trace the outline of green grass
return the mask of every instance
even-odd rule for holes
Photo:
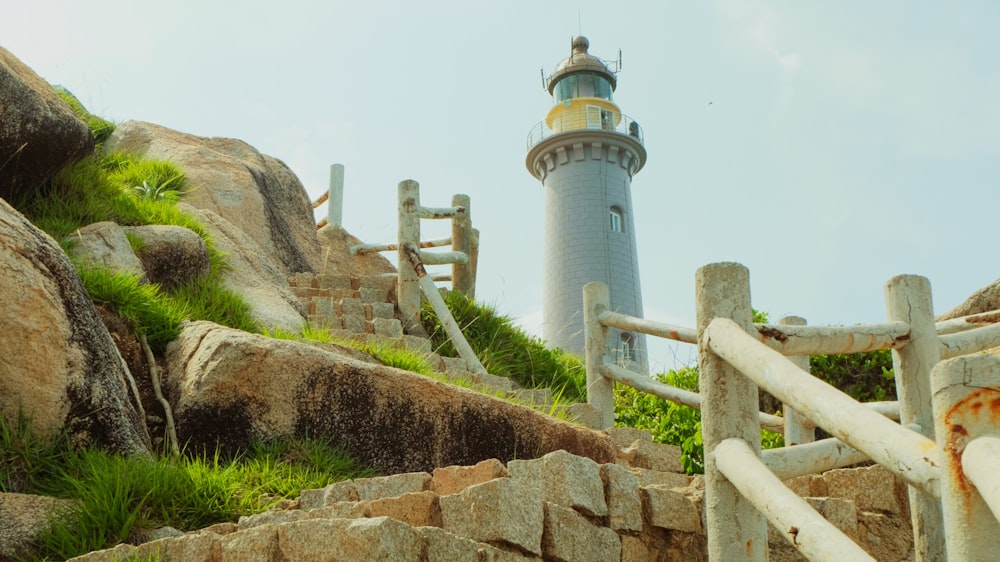
[[[43,229],[67,249],[73,245],[75,232],[84,226],[101,221],[110,221],[127,226],[150,225],[176,225],[192,230],[204,239],[209,252],[211,267],[206,277],[182,284],[167,291],[152,285],[141,284],[136,276],[88,267],[76,266],[84,285],[95,301],[109,305],[132,322],[137,334],[146,334],[152,348],[160,352],[179,332],[181,320],[207,320],[248,332],[259,332],[260,328],[252,318],[250,306],[236,294],[221,285],[221,276],[226,267],[224,255],[217,250],[206,229],[195,219],[179,210],[174,203],[186,189],[183,172],[171,162],[143,159],[118,152],[101,156],[95,154],[63,169],[37,198],[19,202],[19,208],[37,226]],[[134,248],[142,244],[134,236],[129,239]]]
[[[39,489],[42,483],[52,478],[55,470],[63,462],[64,448],[61,440],[42,440],[35,435],[32,421],[19,409],[15,424],[12,428],[0,415],[0,493],[25,493]]]
[[[40,494],[77,501],[78,507],[70,517],[53,518],[52,529],[39,540],[37,556],[61,560],[133,540],[143,532],[165,526],[187,531],[265,511],[284,499],[296,497],[305,489],[320,488],[340,480],[371,476],[372,471],[359,468],[343,451],[322,439],[296,438],[256,443],[233,458],[225,459],[217,454],[208,458],[189,455],[176,459],[164,459],[118,456],[94,449],[71,450],[65,436],[49,441],[41,440],[34,434],[30,422],[22,416],[12,428],[0,416],[0,491]]]
[[[65,88],[59,87],[54,87],[57,93],[70,107],[76,116],[85,122],[91,131],[96,143],[103,143],[113,132],[115,128],[115,124],[100,117],[91,114],[75,96]]]
[[[557,349],[546,348],[544,341],[529,335],[514,323],[511,317],[499,314],[492,306],[480,304],[455,291],[450,291],[445,296],[446,303],[469,343],[487,371],[494,375],[509,377],[525,388],[549,388],[561,394],[566,403],[586,401],[586,377],[582,359]],[[422,323],[430,335],[435,350],[441,355],[455,357],[457,353],[431,307],[427,305],[421,310]]]
[[[298,334],[279,328],[271,330],[265,329],[264,334],[272,338],[296,341],[334,343],[366,353],[382,364],[420,374],[448,384],[490,395],[503,400],[537,409],[540,405],[511,395],[506,391],[495,389],[462,377],[446,376],[436,372],[422,353],[393,347],[389,345],[373,342],[334,338],[328,329],[307,324]],[[564,407],[576,402],[568,400],[563,396],[562,390],[557,389],[552,392],[552,400],[546,404],[548,414],[559,419],[570,420],[570,416]]]
[[[78,272],[82,282],[94,302],[113,306],[119,315],[132,322],[137,334],[145,334],[152,348],[159,350],[179,334],[179,324],[189,315],[184,303],[172,298],[161,290],[157,285],[140,283],[140,275],[124,272],[112,272],[106,269],[79,267]]]

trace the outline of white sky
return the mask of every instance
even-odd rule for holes
[[[591,41],[590,53],[612,60],[622,48],[623,66],[614,100],[643,126],[649,158],[632,182],[646,317],[694,326],[694,273],[702,264],[737,260],[750,268],[754,307],[777,317],[794,313],[817,325],[884,321],[883,284],[894,275],[913,272],[931,279],[936,310],[941,313],[997,278],[995,222],[1000,161],[1000,40],[1000,2],[968,0],[945,3],[921,0],[815,2],[785,1],[508,1],[245,2],[105,0],[11,1],[0,19],[0,43],[46,79],[71,89],[92,112],[115,121],[144,120],[196,135],[238,138],[284,161],[296,172],[314,199],[326,189],[330,163],[346,165],[345,227],[366,242],[386,242],[395,237],[396,184],[405,178],[420,181],[423,205],[446,206],[454,192],[471,195],[473,222],[482,232],[477,296],[536,331],[541,319],[543,189],[524,167],[526,135],[551,107],[538,70],[548,73],[569,53],[570,38],[582,31]],[[687,364],[695,355],[687,345],[651,342],[651,366],[658,369]],[[444,235],[443,224],[424,228],[429,238]]]

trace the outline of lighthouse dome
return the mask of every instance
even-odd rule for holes
[[[588,53],[589,41],[585,36],[577,36],[572,41],[572,54],[558,65],[555,71],[549,76],[547,86],[549,92],[559,101],[568,97],[579,97],[568,91],[563,92],[566,88],[558,88],[559,83],[570,76],[579,75],[585,75],[584,82],[591,83],[585,78],[591,78],[594,85],[593,92],[588,92],[590,96],[611,99],[611,93],[616,87],[616,76],[601,59]],[[577,90],[577,85],[573,84],[571,90]],[[579,82],[578,78],[569,82]]]

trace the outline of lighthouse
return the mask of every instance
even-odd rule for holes
[[[631,194],[631,179],[644,166],[646,159],[642,130],[636,121],[622,113],[612,96],[617,86],[617,76],[602,59],[589,54],[589,40],[579,35],[571,41],[571,53],[544,82],[554,102],[546,117],[528,135],[526,165],[529,171],[543,185],[545,222],[544,241],[543,335],[549,345],[582,354],[584,349],[582,289],[585,284],[595,280],[609,286],[611,310],[642,318],[643,311],[636,244],[635,217]],[[644,372],[648,367],[644,335],[613,329],[608,332],[616,362]]]

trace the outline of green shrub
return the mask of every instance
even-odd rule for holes
[[[860,402],[883,401],[897,400],[891,351],[887,350],[879,350],[865,353],[849,354],[815,355],[810,357],[810,367],[814,376],[830,384]]]
[[[445,294],[445,302],[476,355],[489,373],[511,378],[525,388],[549,388],[562,395],[562,399],[567,402],[586,401],[586,379],[585,368],[581,359],[558,349],[548,349],[542,340],[529,335],[516,325],[511,317],[499,314],[492,306],[480,304],[456,291],[450,291]],[[431,306],[427,303],[421,311],[422,324],[430,335],[432,344],[437,352],[444,356],[457,357],[457,353]]]
[[[701,430],[701,414],[699,410],[665,400],[618,383],[615,388],[615,403],[616,425],[647,430],[651,433],[654,442],[675,445],[681,449],[683,467],[688,474],[704,473],[704,454]],[[656,375],[657,381],[693,392],[699,392],[698,368],[694,365],[677,370]],[[784,446],[783,435],[761,429],[761,444],[764,449]]]

